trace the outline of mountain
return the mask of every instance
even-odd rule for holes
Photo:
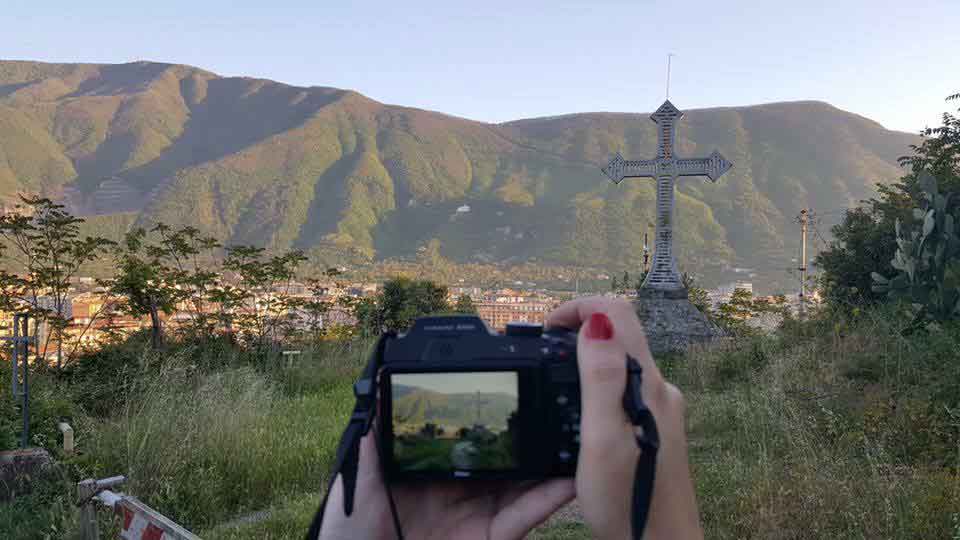
[[[393,385],[393,399],[392,404],[394,421],[398,423],[419,425],[428,422],[448,426],[472,426],[477,423],[483,425],[490,429],[503,430],[507,428],[507,418],[517,410],[517,397],[504,393],[483,392],[471,393],[442,393],[415,387],[399,385]]]
[[[600,267],[612,270],[636,269],[642,261],[643,231],[655,216],[653,183],[635,178],[614,186],[598,170],[618,149],[629,159],[655,155],[654,126],[646,113],[590,113],[489,124],[418,109],[382,104],[352,91],[321,87],[296,87],[261,79],[226,77],[188,66],[144,62],[110,65],[1,61],[0,74],[0,206],[21,190],[61,198],[72,210],[122,229],[132,223],[191,223],[229,243],[254,243],[277,248],[293,247],[363,259],[410,256],[431,239],[439,239],[442,255],[458,261],[539,262]],[[890,182],[903,174],[896,161],[918,138],[820,102],[795,102],[687,111],[679,127],[676,150],[683,156],[703,156],[718,148],[735,166],[716,185],[700,178],[683,179],[678,186],[676,240],[681,268],[705,274],[708,283],[728,278],[730,267],[750,268],[769,283],[785,277],[800,240],[794,217],[803,206],[825,211],[843,208],[872,195],[876,182]]]

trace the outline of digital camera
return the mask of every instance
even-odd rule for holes
[[[444,316],[418,319],[408,333],[388,339],[384,345],[379,382],[381,456],[388,481],[451,479],[517,479],[575,475],[580,443],[580,389],[576,355],[576,332],[560,329],[544,330],[540,324],[509,323],[504,334],[493,333],[477,316]]]

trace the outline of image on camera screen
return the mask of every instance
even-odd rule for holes
[[[500,471],[516,469],[518,465],[515,452],[519,427],[518,418],[518,373],[510,371],[492,372],[465,372],[393,374],[391,385],[393,432],[394,436],[393,453],[394,461],[399,469],[409,471],[436,471],[467,470]]]

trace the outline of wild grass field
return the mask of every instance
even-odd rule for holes
[[[960,328],[953,326],[911,334],[897,308],[890,306],[846,316],[824,314],[804,324],[792,324],[773,335],[742,337],[724,344],[658,360],[667,375],[688,397],[691,457],[706,538],[823,539],[960,539]],[[145,343],[129,342],[87,359],[60,378],[47,375],[37,377],[35,443],[56,447],[53,421],[60,416],[72,417],[81,455],[61,460],[61,475],[11,504],[0,504],[0,538],[72,538],[77,527],[72,485],[78,478],[122,474],[129,478],[127,490],[205,538],[300,539],[314,513],[339,434],[353,404],[350,385],[366,358],[369,343],[322,344],[290,366],[216,345],[179,345],[161,356],[148,351]],[[531,538],[583,539],[591,536],[576,520],[560,519],[539,528]],[[8,444],[16,427],[6,405],[0,419],[0,443]],[[257,519],[237,519],[261,511]]]

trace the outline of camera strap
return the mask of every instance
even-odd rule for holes
[[[631,511],[631,521],[632,535],[635,540],[641,540],[648,520],[654,485],[656,466],[656,459],[659,448],[659,435],[656,423],[652,413],[643,401],[641,392],[642,378],[642,368],[634,358],[628,356],[626,361],[627,373],[627,384],[623,398],[623,406],[633,426],[641,428],[642,433],[635,435],[637,444],[641,451],[634,477]]]
[[[379,339],[361,376],[354,386],[355,405],[348,424],[340,439],[324,498],[315,515],[307,534],[307,540],[316,540],[319,536],[328,499],[338,476],[342,477],[345,515],[350,516],[353,511],[359,460],[360,441],[371,429],[375,420],[376,408],[377,376],[387,340],[396,336],[394,332],[386,332]]]
[[[317,540],[321,530],[325,510],[337,476],[342,478],[344,494],[344,513],[349,517],[353,512],[359,457],[360,440],[373,426],[376,410],[377,377],[386,342],[396,334],[386,333],[380,338],[362,375],[354,385],[355,405],[349,422],[339,442],[335,460],[324,498],[315,515],[307,534],[307,540]],[[628,357],[626,362],[627,372],[627,383],[622,404],[632,424],[643,431],[636,435],[636,441],[641,451],[634,477],[632,500],[632,535],[635,540],[641,540],[648,519],[653,490],[657,454],[659,447],[659,435],[653,415],[644,402],[641,395],[642,369],[635,359]],[[392,516],[398,535],[402,534],[392,495],[388,493]]]

